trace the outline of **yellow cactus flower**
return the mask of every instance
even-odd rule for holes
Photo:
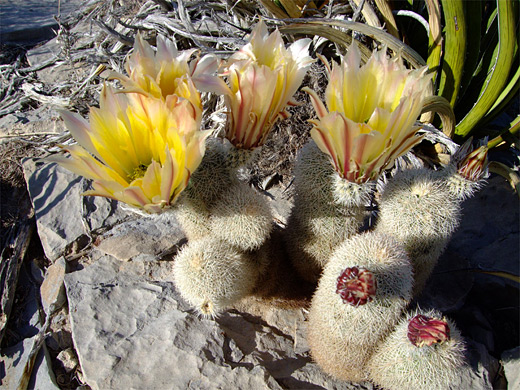
[[[173,204],[181,192],[187,185],[190,175],[199,165],[203,157],[207,132],[199,131],[200,123],[190,102],[172,95],[163,100],[140,94],[117,94],[109,88],[104,88],[100,100],[100,108],[90,108],[90,123],[78,115],[65,111],[60,113],[67,127],[78,144],[62,148],[70,153],[70,158],[61,155],[52,157],[51,161],[57,162],[66,168],[93,181],[93,190],[83,194],[107,197],[121,201],[150,213],[159,212]]]
[[[113,72],[112,77],[120,80],[125,88],[125,92],[132,92],[145,93],[151,96],[164,99],[171,95],[176,95],[190,101],[198,111],[199,117],[202,112],[202,104],[200,94],[196,87],[203,88],[206,83],[211,82],[218,67],[218,59],[213,55],[207,55],[200,59],[195,57],[190,63],[191,58],[198,50],[194,49],[178,52],[174,42],[161,36],[157,36],[157,49],[155,53],[153,49],[141,36],[137,34],[132,52],[126,61],[125,66],[128,76]]]
[[[308,54],[310,39],[301,39],[286,48],[278,29],[270,35],[264,23],[260,22],[254,29],[249,43],[229,58],[224,74],[228,79],[229,87],[223,83],[219,92],[225,96],[226,103],[228,110],[228,120],[226,136],[235,147],[242,149],[252,149],[262,145],[275,122],[281,118],[286,118],[290,115],[285,110],[287,105],[296,103],[291,100],[301,83],[310,64],[314,61]]]
[[[315,92],[307,88],[303,89],[309,94],[319,119],[310,121],[315,126],[311,131],[311,136],[321,150],[329,155],[338,174],[347,181],[360,184],[377,178],[382,171],[392,165],[395,159],[409,151],[412,147],[421,141],[422,137],[415,136],[420,127],[414,124],[421,112],[423,100],[429,93],[430,77],[425,75],[426,68],[415,70],[406,69],[399,59],[390,59],[386,57],[386,50],[374,52],[366,64],[361,66],[361,56],[358,48],[354,43],[340,64],[334,63],[332,67],[324,60],[329,76],[329,83],[325,92],[326,108]]]

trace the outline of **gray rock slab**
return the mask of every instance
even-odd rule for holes
[[[110,256],[105,256],[89,266],[65,276],[74,343],[85,380],[94,389],[127,388],[131,389],[154,388],[188,389],[373,389],[372,385],[357,385],[336,381],[325,375],[311,360],[307,345],[302,338],[306,328],[302,310],[271,309],[265,317],[233,310],[222,314],[214,320],[200,317],[180,298],[174,287],[170,268],[163,272],[162,279],[153,278],[143,262],[122,262]],[[172,262],[157,262],[166,265]]]
[[[96,240],[96,246],[98,250],[124,261],[130,260],[139,256],[155,259],[165,253],[172,253],[185,239],[185,235],[175,217],[173,213],[165,212],[165,213],[137,219],[119,224]]]
[[[52,261],[63,255],[68,247],[81,236],[89,236],[90,232],[101,227],[110,227],[131,217],[128,213],[119,208],[116,201],[98,197],[83,197],[81,194],[88,189],[88,182],[82,178],[53,163],[49,163],[38,159],[25,159],[22,163],[29,193],[35,210],[38,232],[46,256]]]
[[[479,271],[504,272],[515,275],[520,275],[520,263],[519,259],[520,247],[520,204],[519,199],[505,179],[499,176],[494,175],[489,178],[488,183],[473,197],[462,203],[462,215],[460,225],[453,235],[433,272],[423,294],[419,298],[420,305],[424,307],[434,307],[446,313],[455,312],[463,306],[467,295],[476,284],[491,291],[498,285],[502,286],[509,285],[517,289],[519,285],[505,278],[480,273]]]
[[[500,366],[498,360],[492,357],[488,352],[485,346],[481,344],[468,339],[467,340],[467,353],[468,365],[466,369],[462,370],[458,382],[451,385],[450,388],[454,390],[464,389],[479,390],[493,390],[494,388],[493,384],[498,373]]]
[[[505,374],[508,384],[508,389],[513,390],[520,389],[520,346],[513,349],[505,351],[502,355],[501,359],[504,369]]]
[[[42,106],[34,110],[26,112],[9,114],[1,118],[0,119],[0,136],[12,135],[43,134],[58,134],[63,133],[66,129],[56,110],[48,106]],[[9,140],[6,138],[1,140],[0,142]]]
[[[189,388],[243,388],[282,389],[262,366],[248,367],[239,365],[232,367],[226,360],[225,351],[231,349],[231,342],[214,321],[196,317],[178,297],[171,282],[156,282],[147,280],[134,270],[131,263],[123,263],[111,257],[107,256],[81,271],[66,275],[65,281],[67,289],[74,341],[85,380],[94,389],[108,389],[125,388],[129,389],[160,388],[184,389]]]
[[[62,18],[71,13],[78,10],[85,2],[81,0],[16,0],[4,1],[0,2],[0,42],[3,44],[24,44],[38,42],[51,38],[55,35],[52,29],[57,29],[58,25],[54,17],[60,15]]]
[[[29,355],[35,343],[36,337],[25,339],[12,347],[7,348],[0,350],[0,383],[2,388],[9,389],[18,389],[21,383],[25,381],[24,376],[24,371],[29,359]],[[44,344],[36,357],[33,370],[29,379],[27,388],[31,389],[46,390],[58,390],[55,380],[46,348]]]
[[[445,256],[449,257],[453,253],[468,259],[471,267],[495,271],[504,271],[516,275],[520,275],[520,264],[519,260],[520,246],[520,201],[518,196],[504,178],[492,174],[485,187],[476,193],[474,197],[467,200],[462,204],[462,217],[460,226],[454,234],[445,252]]]

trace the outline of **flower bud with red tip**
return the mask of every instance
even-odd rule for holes
[[[434,344],[443,342],[450,339],[450,330],[447,322],[443,320],[430,317],[420,314],[418,314],[409,321],[407,336],[411,343],[417,347],[430,346]]]
[[[347,267],[337,279],[336,293],[340,295],[344,303],[347,303],[354,306],[363,305],[373,300],[376,294],[376,280],[374,274],[365,268],[359,267]]]

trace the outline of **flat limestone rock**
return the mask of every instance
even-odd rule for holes
[[[373,389],[372,385],[357,385],[336,381],[325,375],[311,360],[306,343],[295,336],[304,330],[304,318],[301,312],[290,310],[285,313],[270,313],[269,323],[262,318],[235,310],[223,313],[214,320],[199,317],[178,295],[170,278],[154,279],[143,267],[143,262],[122,262],[107,255],[85,268],[65,276],[74,343],[86,382],[94,389],[137,388],[258,389]]]
[[[452,252],[470,260],[470,267],[479,268],[483,270],[502,271],[516,275],[520,274],[520,264],[518,260],[518,254],[520,250],[520,226],[518,222],[520,218],[520,203],[518,197],[504,178],[495,174],[488,179],[488,183],[473,197],[462,203],[462,217],[460,226],[454,234],[443,256],[449,257]],[[493,205],[493,207],[483,207],[482,204]],[[512,285],[517,287],[517,283]]]
[[[56,309],[60,307],[65,303],[66,299],[64,285],[64,276],[66,272],[66,263],[65,258],[61,257],[47,268],[44,280],[40,287],[40,295],[43,308],[46,314],[49,315]]]
[[[33,134],[58,134],[65,131],[65,126],[55,109],[48,106],[43,106],[31,111],[12,113],[0,118],[0,136],[10,135],[9,136]],[[10,139],[8,138],[4,138],[1,142]]]
[[[451,389],[456,390],[461,389],[484,390],[493,390],[494,386],[493,385],[499,370],[499,362],[489,354],[485,346],[481,344],[468,339],[467,340],[467,350],[466,355],[469,363],[466,369],[461,372],[458,383],[454,383],[451,385]]]
[[[53,163],[48,163],[39,159],[24,159],[23,166],[27,186],[35,212],[38,232],[46,256],[52,261],[63,255],[68,247],[82,236],[89,236],[91,231],[103,227],[109,227],[129,218],[129,214],[120,209],[115,201],[98,197],[85,197],[80,194],[88,189],[88,182],[84,179]]]
[[[231,348],[232,340],[226,337],[215,321],[199,318],[190,312],[190,308],[180,300],[171,283],[148,281],[132,268],[132,263],[122,263],[109,255],[83,270],[67,275],[65,280],[69,302],[74,342],[86,382],[94,389],[137,388],[221,388],[282,389],[262,366],[248,367],[238,365],[233,368],[226,360],[225,351]]]
[[[29,356],[35,342],[37,336],[25,339],[21,341],[13,347],[5,348],[0,351],[0,358],[2,369],[0,383],[1,387],[7,389],[18,389],[21,384],[25,382],[28,383],[27,388],[31,389],[46,390],[58,390],[52,370],[50,362],[50,357],[44,344],[35,358],[34,366],[30,378],[24,378],[24,370],[28,362]]]
[[[501,358],[504,369],[505,374],[508,384],[508,389],[520,389],[520,346],[506,351],[502,354]]]
[[[149,258],[154,259],[164,253],[168,253],[181,244],[186,237],[175,217],[173,213],[166,212],[162,214],[147,216],[120,224],[98,238],[96,245],[97,249],[105,253],[113,256],[121,260],[126,261],[139,256],[148,255]]]

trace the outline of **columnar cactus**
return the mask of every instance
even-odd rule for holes
[[[414,275],[415,279],[414,294],[419,293],[423,288],[446,245],[459,223],[460,215],[460,202],[451,196],[444,179],[429,169],[418,169],[399,172],[388,182],[381,197],[379,205],[379,216],[375,231],[382,233],[392,235],[404,246],[414,265]]]
[[[420,113],[423,100],[429,93],[430,77],[425,75],[426,68],[411,71],[405,68],[398,58],[390,59],[386,57],[386,51],[375,51],[366,64],[361,65],[361,56],[357,45],[353,44],[339,66],[336,62],[331,65],[323,59],[329,78],[329,83],[325,92],[326,107],[314,91],[304,88],[309,94],[319,119],[309,121],[314,125],[311,134],[314,143],[302,152],[295,174],[296,192],[294,214],[289,236],[294,238],[292,244],[293,261],[304,277],[310,280],[316,279],[335,246],[345,239],[356,233],[363,220],[364,207],[373,190],[375,181],[384,170],[392,165],[395,159],[404,154],[421,141],[422,137],[416,135],[419,128],[414,122]],[[327,162],[333,169],[326,167]]]
[[[437,310],[424,311],[418,310],[405,315],[395,328],[379,346],[369,361],[368,366],[371,380],[388,390],[448,390],[457,380],[465,363],[464,355],[465,345],[460,333],[452,321],[445,318]]]
[[[286,234],[289,241],[288,250],[295,267],[303,278],[311,282],[317,282],[323,268],[332,254],[337,245],[357,233],[363,222],[364,216],[364,205],[361,204],[353,207],[346,207],[342,204],[337,203],[335,199],[334,182],[339,179],[331,164],[327,155],[320,150],[312,140],[301,150],[297,160],[294,173],[295,201],[295,208],[290,217]]]
[[[388,182],[381,197],[379,217],[375,230],[382,233],[392,235],[404,245],[414,265],[415,285],[413,294],[419,294],[424,287],[439,258],[459,223],[460,217],[460,204],[465,198],[470,197],[481,184],[486,172],[486,150],[483,146],[472,153],[466,145],[454,156],[453,160],[446,168],[436,171],[425,169],[416,169],[399,172]]]
[[[368,379],[366,365],[371,353],[377,345],[391,330],[410,301],[413,281],[412,268],[406,253],[399,243],[391,237],[371,232],[355,236],[341,244],[336,250],[325,267],[316,292],[311,303],[308,326],[308,339],[312,356],[324,371],[340,379],[352,381],[363,381]]]

